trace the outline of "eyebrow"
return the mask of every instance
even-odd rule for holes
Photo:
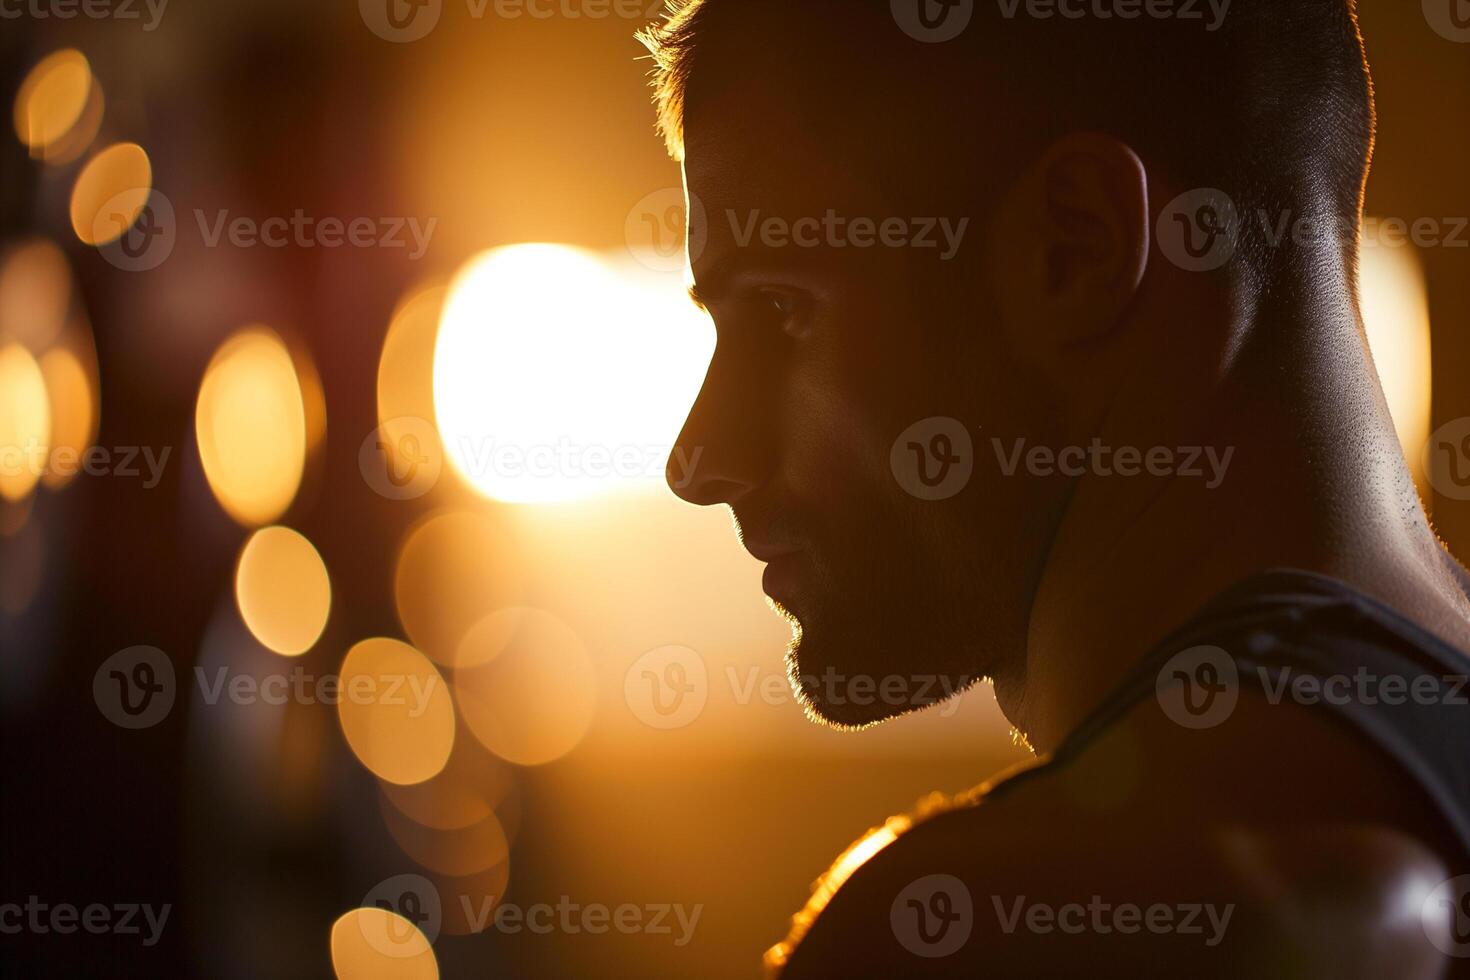
[[[730,291],[732,282],[746,277],[768,275],[779,268],[789,276],[796,274],[807,279],[819,274],[823,267],[806,257],[783,252],[779,254],[758,252],[753,255],[745,251],[717,258],[700,278],[703,284],[691,284],[688,288],[689,299],[700,309],[707,312],[709,303],[717,302]]]

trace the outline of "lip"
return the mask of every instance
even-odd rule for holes
[[[792,551],[777,555],[769,559],[762,576],[762,588],[764,593],[771,598],[781,602],[795,594],[799,586],[803,554]]]

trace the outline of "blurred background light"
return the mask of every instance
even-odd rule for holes
[[[68,48],[53,53],[38,63],[24,79],[17,93],[14,108],[14,127],[17,135],[35,157],[45,157],[49,149],[64,137],[83,119],[94,82],[89,63],[79,50]]]
[[[354,908],[333,922],[330,935],[330,950],[333,969],[338,980],[437,980],[439,973],[437,960],[429,942],[415,924],[393,912],[379,907]]]
[[[9,251],[0,262],[0,335],[25,345],[33,352],[43,352],[60,335],[67,318],[73,287],[67,261],[59,248],[49,240],[37,239],[18,246]]]
[[[269,649],[288,656],[300,655],[314,645],[326,624],[331,606],[331,588],[327,569],[315,547],[300,533],[284,526],[271,526],[255,531],[243,547],[236,572],[236,597],[242,618],[254,636]]]
[[[673,321],[640,304],[640,293],[597,254],[563,245],[523,244],[490,250],[468,261],[450,285],[434,354],[434,405],[447,459],[475,491],[506,502],[549,502],[582,499],[617,489],[640,488],[662,480],[664,460],[700,381],[707,354],[702,334],[679,331],[693,311]]]
[[[399,619],[412,642],[441,665],[452,665],[460,640],[474,624],[494,609],[519,603],[525,589],[523,560],[512,538],[487,516],[467,510],[434,513],[410,529],[400,550],[394,575],[394,596]]]
[[[1362,314],[1368,342],[1384,391],[1386,401],[1415,482],[1424,488],[1422,449],[1430,434],[1432,387],[1431,340],[1427,290],[1423,270],[1414,249],[1407,243],[1392,245],[1368,239],[1360,252],[1359,285]]]
[[[499,820],[493,810],[481,819],[464,827],[448,829],[429,828],[410,819],[390,803],[382,801],[380,807],[384,823],[400,850],[422,867],[442,875],[460,877],[480,873],[506,862],[509,857],[509,842]]]
[[[381,637],[361,641],[349,650],[340,669],[339,720],[348,744],[365,767],[382,780],[409,785],[430,779],[444,768],[454,743],[455,718],[448,686],[433,664],[413,647],[396,640]],[[368,698],[352,695],[354,683],[373,694]]]
[[[292,356],[277,334],[265,327],[250,327],[233,334],[214,355],[204,373],[196,407],[196,433],[202,466],[212,491],[226,512],[242,525],[251,526],[273,522],[288,509],[301,483],[307,446],[306,409]]]
[[[469,826],[490,817],[512,791],[514,775],[508,764],[487,752],[462,726],[457,726],[454,745],[443,769],[430,779],[410,786],[380,781],[379,789],[382,796],[403,815],[426,827],[441,830],[453,830]]]
[[[91,374],[72,350],[66,347],[54,347],[41,357],[39,364],[48,394],[52,426],[50,463],[42,478],[45,486],[57,490],[75,477],[80,470],[79,462],[95,436],[99,420],[97,399],[93,393]]]
[[[468,631],[458,647],[454,676],[455,696],[465,723],[487,749],[509,762],[526,766],[545,764],[566,755],[576,747],[591,724],[595,710],[597,685],[593,665],[581,639],[568,625],[546,611],[530,608],[512,608],[493,612]]]
[[[152,168],[147,153],[137,143],[118,143],[101,150],[84,165],[74,184],[70,208],[72,227],[79,240],[88,245],[99,246],[115,240],[130,228],[147,202],[152,188]]]
[[[16,502],[29,494],[43,474],[49,449],[51,430],[49,399],[42,370],[30,352],[16,342],[0,347],[0,497]]]
[[[434,284],[416,288],[399,305],[392,315],[380,356],[377,379],[377,406],[384,444],[390,452],[396,452],[400,446],[412,445],[415,454],[439,454],[443,449],[437,444],[426,446],[418,443],[424,438],[437,438],[437,431],[432,425],[434,419],[433,388],[434,354],[440,316],[448,291],[443,284]],[[416,443],[403,443],[404,438],[412,438]],[[417,425],[418,420],[430,425]]]

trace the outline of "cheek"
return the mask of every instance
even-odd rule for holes
[[[890,457],[895,439],[913,423],[933,413],[929,404],[933,381],[922,369],[916,345],[901,338],[906,331],[874,322],[848,321],[847,328],[828,331],[803,348],[792,364],[783,404],[785,474],[789,487],[807,502],[840,511],[880,502],[886,510],[904,496],[891,470]]]

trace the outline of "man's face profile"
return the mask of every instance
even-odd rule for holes
[[[692,503],[730,505],[745,547],[766,564],[763,589],[794,627],[787,671],[811,717],[840,726],[861,726],[935,702],[988,674],[996,647],[1014,644],[1025,626],[1014,617],[1044,509],[1027,502],[1026,478],[1001,480],[982,447],[986,423],[1032,433],[1045,417],[1041,384],[999,342],[994,302],[981,285],[964,296],[947,288],[950,279],[982,270],[991,224],[956,207],[921,211],[891,202],[846,158],[792,122],[770,85],[736,85],[690,112],[686,125],[685,184],[694,206],[689,240],[702,243],[691,257],[695,296],[711,313],[718,332],[717,350],[679,441],[685,456],[701,451],[697,469],[674,490]]]

